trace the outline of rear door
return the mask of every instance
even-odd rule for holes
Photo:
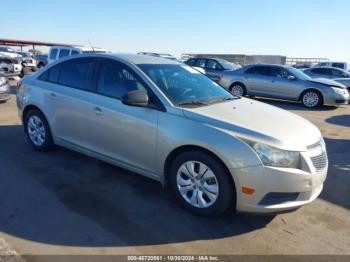
[[[244,74],[244,83],[246,86],[248,93],[248,94],[264,96],[268,95],[271,88],[272,82],[272,78],[270,75],[270,67],[261,65],[256,65],[258,66],[253,66],[247,69]]]
[[[94,67],[94,58],[79,58],[64,62],[55,66],[47,71],[48,86],[47,87],[48,92],[46,95],[50,104],[52,109],[51,116],[51,123],[55,137],[61,142],[78,148],[86,148],[88,144],[87,145],[88,116],[91,111],[90,101],[93,88],[92,83],[92,78]]]
[[[220,76],[223,70],[223,67],[216,61],[212,59],[208,59],[206,63],[206,68],[205,66],[206,73],[211,79],[217,82],[220,80]]]

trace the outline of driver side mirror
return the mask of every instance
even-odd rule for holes
[[[142,90],[134,90],[128,92],[123,96],[121,101],[126,105],[133,106],[141,107],[145,107],[148,106],[149,98],[146,91]]]
[[[292,75],[290,75],[286,78],[291,81],[295,81],[296,79],[296,77]]]

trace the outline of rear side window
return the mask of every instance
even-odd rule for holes
[[[345,69],[345,65],[342,63],[333,63],[332,66],[333,67],[344,69]]]
[[[76,59],[68,61],[63,63],[60,71],[59,84],[71,87],[88,91],[92,91],[92,83],[91,79],[94,66],[94,58],[82,58],[80,59]]]
[[[311,72],[317,74],[325,74],[325,70],[322,68],[314,68],[316,69],[311,69]]]
[[[206,68],[214,70],[221,70],[222,68],[220,64],[214,60],[208,60],[207,63]]]
[[[53,83],[57,83],[59,79],[59,75],[61,68],[61,64],[57,64],[59,65],[54,66],[51,68],[45,71],[39,78],[40,80]]]
[[[50,53],[50,58],[51,60],[55,60],[57,55],[58,49],[52,49]]]
[[[115,61],[106,60],[102,60],[99,71],[97,83],[97,91],[99,94],[119,99],[121,99],[127,92],[137,90],[146,90],[145,86],[135,77],[134,73],[127,68],[123,65]]]
[[[198,59],[195,64],[195,66],[203,68],[205,68],[206,64],[206,60],[204,59]]]
[[[251,74],[265,76],[270,76],[270,71],[271,71],[269,67],[265,66],[255,66],[257,67],[252,67],[246,70],[245,73],[247,74]]]
[[[60,58],[64,57],[69,56],[70,50],[68,49],[61,49],[59,54],[59,58]]]
[[[80,54],[79,53],[78,51],[74,50],[71,51],[71,56],[76,55]]]
[[[184,63],[188,64],[186,65],[194,66],[195,63],[195,59],[190,59]]]

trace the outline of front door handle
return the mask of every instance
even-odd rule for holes
[[[102,115],[103,114],[103,110],[99,107],[97,105],[94,109],[94,110],[97,116],[98,115]]]
[[[57,95],[54,93],[50,93],[51,100],[52,99],[56,99]]]

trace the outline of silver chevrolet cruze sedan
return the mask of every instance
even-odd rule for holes
[[[235,95],[240,96],[246,95],[282,99],[300,102],[306,107],[313,108],[325,105],[335,106],[348,103],[349,99],[349,94],[345,86],[337,82],[326,79],[313,79],[299,70],[288,66],[264,64],[253,64],[234,71],[228,71],[224,72],[219,83],[224,87]]]
[[[235,96],[190,66],[166,59],[140,55],[91,54],[65,58],[49,65],[31,76],[25,77],[17,92],[17,103],[19,114],[30,142],[36,150],[47,151],[56,144],[127,169],[159,181],[164,185],[169,185],[184,206],[195,213],[203,215],[214,215],[222,213],[230,207],[242,212],[266,213],[290,210],[311,202],[321,193],[327,172],[328,164],[326,149],[320,132],[313,124],[294,114],[260,102]]]

